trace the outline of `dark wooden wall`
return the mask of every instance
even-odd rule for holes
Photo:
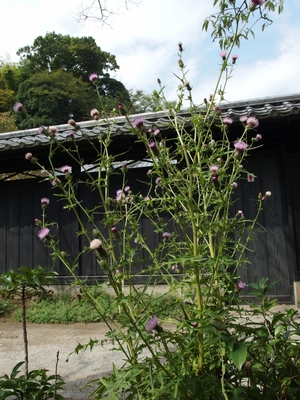
[[[263,158],[252,158],[245,167],[256,176],[253,182],[248,182],[246,179],[240,182],[237,192],[237,196],[239,199],[235,205],[235,209],[242,209],[246,218],[253,218],[257,210],[257,199],[260,192],[264,195],[266,191],[271,191],[272,195],[266,201],[253,233],[254,240],[249,243],[249,248],[252,250],[246,253],[251,263],[244,266],[239,269],[239,274],[244,282],[257,282],[263,277],[269,278],[269,282],[278,282],[272,289],[271,294],[283,302],[289,302],[293,295],[293,282],[296,278],[297,265],[296,258],[296,245],[294,239],[294,234],[293,211],[290,201],[290,188],[292,193],[295,191],[296,187],[290,187],[287,177],[288,167],[283,153]],[[244,294],[245,296],[249,292],[246,287]]]
[[[254,157],[244,166],[256,175],[254,182],[241,181],[237,189],[237,201],[234,206],[236,211],[240,208],[244,213],[246,218],[253,218],[257,210],[256,202],[250,199],[256,200],[259,192],[265,193],[269,189],[273,195],[268,199],[254,233],[256,240],[250,243],[252,251],[247,253],[251,263],[240,268],[239,273],[243,282],[258,282],[261,277],[268,277],[271,281],[279,281],[272,290],[272,295],[285,303],[293,300],[292,282],[298,279],[300,254],[300,215],[298,173],[299,169],[297,156],[288,157],[282,152],[276,155],[271,154],[266,157]],[[52,228],[60,242],[61,249],[72,255],[76,255],[89,242],[84,238],[75,236],[78,229],[78,224],[72,212],[67,212],[57,200],[48,182],[44,182],[37,179],[27,179],[25,180],[0,182],[0,274],[11,268],[16,270],[23,265],[33,268],[39,265],[48,268],[52,268],[52,259],[43,242],[38,239],[37,234],[39,229],[34,223],[35,218],[40,218],[41,212],[40,201],[41,197],[48,197],[51,203],[47,209],[47,221],[57,221],[59,225]],[[77,273],[81,276],[88,276],[92,279],[105,279],[104,271],[100,271],[92,252],[81,257]],[[141,181],[145,180],[146,169],[135,169],[130,172],[129,183],[134,193],[143,190]],[[85,185],[79,185],[79,195],[87,207],[100,203],[96,191],[90,192]],[[147,220],[142,220],[142,228],[154,246],[158,238],[152,232]],[[115,176],[111,184],[113,198],[115,193],[121,186],[121,177]],[[68,273],[63,265],[56,265],[57,270],[63,279]],[[247,288],[243,294],[247,297],[248,293]]]

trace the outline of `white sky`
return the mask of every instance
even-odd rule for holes
[[[210,34],[203,33],[201,29],[204,19],[211,14],[213,0],[140,0],[139,5],[131,5],[129,10],[114,17],[111,27],[101,28],[95,21],[82,25],[75,21],[74,15],[81,4],[89,4],[93,0],[25,0],[11,0],[1,7],[0,42],[0,59],[15,62],[19,59],[15,52],[21,47],[31,45],[36,37],[53,31],[74,36],[93,36],[102,50],[110,52],[115,55],[121,70],[112,76],[122,81],[128,89],[141,89],[148,93],[158,88],[157,81],[158,76],[167,88],[166,93],[169,100],[177,98],[175,93],[178,82],[172,73],[179,74],[177,48],[177,43],[182,40],[184,47],[184,61],[190,71],[188,77],[192,87],[195,102],[199,103],[213,91],[218,75],[220,61],[218,44],[211,41]],[[282,15],[273,14],[274,23],[263,32],[257,29],[256,38],[243,42],[241,48],[235,51],[239,56],[234,74],[226,90],[226,99],[230,101],[300,93],[300,18],[300,0],[285,0],[285,9]],[[109,0],[115,4],[123,4],[123,0]]]

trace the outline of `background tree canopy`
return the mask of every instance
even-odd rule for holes
[[[115,56],[101,50],[92,37],[72,37],[53,32],[36,38],[31,46],[25,46],[18,50],[21,61],[17,64],[0,64],[0,113],[6,113],[0,121],[0,132],[6,132],[10,130],[35,128],[41,125],[45,126],[63,124],[67,122],[69,118],[73,118],[78,122],[90,119],[90,111],[93,107],[103,111],[108,116],[113,109],[117,108],[118,102],[122,102],[131,113],[139,113],[149,111],[157,111],[159,107],[155,96],[146,94],[141,91],[130,91],[119,81],[111,77],[110,73],[119,69]],[[12,106],[17,101],[21,102],[26,112],[11,114]],[[96,73],[99,79],[96,84],[89,81],[90,73]],[[101,97],[101,102],[97,95],[97,90]],[[10,124],[7,123],[9,117]]]
[[[90,110],[95,107],[108,113],[117,105],[118,101],[128,104],[130,100],[129,92],[122,83],[110,77],[109,72],[119,69],[115,56],[101,50],[92,37],[73,38],[68,35],[63,35],[52,32],[35,39],[32,46],[26,46],[18,50],[18,54],[22,59],[20,66],[26,79],[18,86],[16,100],[23,104],[26,112],[20,113],[16,116],[16,123],[20,129],[26,129],[36,127],[40,125],[53,125],[66,123],[69,118],[74,118],[77,122],[90,119]],[[96,95],[96,86],[89,81],[89,76],[93,72],[99,76],[98,87],[99,92],[102,97],[101,103]]]
[[[85,37],[77,38],[64,35],[53,33],[47,33],[44,37],[40,36],[35,39],[32,46],[26,46],[19,49],[17,53],[22,59],[28,60],[31,74],[45,71],[52,72],[61,69],[66,72],[70,72],[76,77],[81,77],[84,81],[88,81],[88,75],[95,72],[100,76],[109,76],[109,71],[114,71],[119,69],[115,56],[107,52],[103,52],[92,37]]]
[[[92,103],[96,101],[96,96],[87,83],[76,77],[71,72],[66,72],[60,69],[49,73],[45,71],[41,73],[33,75],[19,86],[17,98],[25,107],[26,112],[16,114],[16,123],[20,129],[34,128],[44,124],[46,126],[67,123],[69,117],[79,121],[90,119],[89,112]]]

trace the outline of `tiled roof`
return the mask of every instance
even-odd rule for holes
[[[221,104],[222,117],[228,116],[237,121],[241,115],[254,116],[260,119],[271,118],[279,118],[293,115],[300,114],[300,94],[284,96],[228,103]],[[0,153],[2,152],[26,149],[29,151],[33,148],[49,145],[51,138],[43,134],[39,134],[37,129],[31,129],[20,131],[5,133],[0,135]],[[131,135],[130,126],[124,117],[118,117],[107,120],[91,121],[87,121],[79,123],[80,131],[73,133],[77,141],[84,140],[87,136],[90,140],[96,138],[101,132],[106,133],[109,125],[112,132],[113,136],[127,135]],[[169,128],[169,119],[167,111],[162,111],[142,114],[146,128],[158,128],[162,131]],[[68,133],[74,128],[67,124],[55,126],[57,130],[56,139],[62,143],[69,140]],[[189,110],[184,110],[178,113],[179,118],[184,118],[187,124],[189,123]],[[132,120],[141,115],[136,115],[129,118]]]

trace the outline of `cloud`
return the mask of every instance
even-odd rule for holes
[[[167,87],[177,87],[171,84],[175,81],[172,72],[178,72],[178,42],[182,41],[185,47],[195,47],[198,52],[201,47],[201,43],[207,35],[201,29],[203,20],[212,12],[211,1],[206,1],[195,4],[194,0],[188,0],[183,3],[181,0],[155,0],[149,1],[143,0],[138,7],[132,6],[130,10],[121,15],[115,16],[113,27],[105,27],[101,31],[94,25],[89,24],[83,28],[82,33],[93,36],[101,48],[116,55],[120,68],[116,75],[128,88],[140,89],[150,92],[157,87],[156,81],[159,77]],[[198,59],[198,53],[192,56],[188,53],[188,59]]]
[[[115,54],[121,69],[112,76],[122,81],[127,88],[141,89],[149,93],[158,88],[157,77],[165,85],[168,100],[175,100],[178,81],[174,75],[179,73],[177,41],[182,41],[184,46],[183,59],[189,70],[187,78],[191,84],[195,101],[199,103],[213,91],[219,72],[220,62],[218,43],[212,43],[208,33],[202,32],[202,24],[205,18],[213,12],[212,0],[184,0],[142,0],[136,5],[132,4],[129,10],[115,16],[111,27],[107,26],[102,29],[97,23],[88,23],[83,26],[75,21],[74,16],[81,3],[89,4],[92,0],[26,0],[12,0],[5,5],[4,17],[0,26],[0,34],[2,38],[9,38],[0,42],[0,57],[9,53],[13,61],[17,61],[16,50],[24,45],[31,45],[36,37],[52,31],[73,36],[93,36],[102,50]],[[246,41],[238,51],[240,57],[237,63],[233,78],[229,81],[226,96],[229,100],[239,100],[300,92],[300,79],[298,68],[300,55],[298,43],[299,32],[298,12],[300,8],[299,0],[288,0],[285,11],[280,17],[274,15],[274,24],[263,33],[257,32],[257,39]],[[124,0],[118,0],[119,4],[124,4]],[[117,0],[109,0],[114,5]]]
[[[241,68],[237,67],[234,77],[230,83],[230,88],[228,91],[228,97],[233,100],[238,100],[296,93],[300,91],[300,79],[299,70],[300,60],[299,45],[296,39],[300,34],[300,27],[296,26],[280,26],[281,41],[278,44],[276,50],[272,58],[266,59],[261,59],[254,61],[252,65],[243,65]]]

